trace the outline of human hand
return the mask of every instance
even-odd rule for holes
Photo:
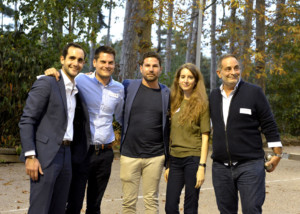
[[[272,167],[272,168],[265,171],[270,172],[274,171],[280,161],[281,158],[276,156],[272,156],[271,160],[269,160],[269,161],[265,163],[266,168],[267,167],[271,165]]]
[[[169,171],[169,167],[168,169],[166,169],[164,174],[165,182],[168,182]]]
[[[59,81],[59,77],[60,75],[58,71],[54,68],[50,68],[44,71],[45,75],[50,76],[54,76],[55,77],[57,81]]]
[[[30,176],[29,177],[34,181],[37,181],[38,179],[39,172],[42,176],[43,174],[43,172],[40,164],[38,159],[36,158],[26,158],[25,164],[26,170],[26,174]]]
[[[196,183],[195,188],[200,188],[203,183],[204,183],[205,177],[205,167],[201,166],[199,166],[198,169],[196,176]]]

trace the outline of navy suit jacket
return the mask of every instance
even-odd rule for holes
[[[122,149],[122,145],[124,141],[127,131],[130,117],[131,109],[133,102],[139,88],[142,83],[141,79],[137,80],[124,80],[123,83],[125,92],[124,103],[123,116],[122,127],[122,131],[121,144],[120,149]],[[170,126],[170,101],[169,103],[170,97],[170,92],[167,86],[164,85],[159,83],[160,89],[161,87],[162,103],[162,107],[163,115],[162,113],[163,131],[164,149],[166,158],[166,162],[167,161],[169,154],[169,148]]]
[[[68,117],[65,86],[62,77],[58,82],[54,77],[44,76],[35,81],[30,91],[19,123],[22,148],[21,160],[25,161],[24,153],[31,150],[35,151],[43,170],[49,166],[56,155],[61,145],[67,128],[67,121]],[[76,96],[77,103],[75,111],[74,124],[74,133],[73,142],[71,148],[73,161],[78,162],[84,158],[88,148],[90,140],[89,119],[87,109],[79,92]]]

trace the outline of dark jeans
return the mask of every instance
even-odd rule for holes
[[[168,181],[167,186],[166,203],[165,210],[167,214],[174,214],[179,213],[179,206],[181,191],[185,185],[184,211],[185,214],[198,214],[198,203],[200,188],[198,189],[195,188],[196,182],[196,175],[199,165],[200,157],[191,156],[183,158],[177,158],[170,156],[170,167]]]
[[[80,214],[82,207],[84,196],[86,184],[88,181],[87,194],[87,205],[86,214],[100,214],[100,207],[103,195],[107,186],[108,182],[111,172],[111,168],[114,156],[112,149],[107,149],[101,150],[97,156],[94,149],[91,145],[86,159],[83,163],[79,164],[73,164],[73,177],[70,190],[66,214]]]
[[[107,149],[103,150],[100,150],[100,152],[97,156],[95,152],[94,151],[90,157],[89,172],[88,180],[87,197],[87,205],[86,214],[100,214],[100,207],[102,199],[103,196],[108,183],[111,172],[111,168],[114,156],[113,151],[112,149]]]
[[[264,202],[265,198],[265,178],[264,159],[259,159],[257,160],[252,160],[241,163],[230,167],[218,162],[213,162],[212,170],[212,174],[213,184],[215,192],[218,208],[221,214],[236,214],[238,211],[238,191],[240,194],[243,214],[257,214],[262,213],[262,206]]]

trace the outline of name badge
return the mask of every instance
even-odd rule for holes
[[[245,114],[252,115],[251,109],[244,108],[240,108],[240,112],[241,114]]]
[[[120,97],[119,96],[118,94],[111,92],[109,92],[109,96],[116,98]]]

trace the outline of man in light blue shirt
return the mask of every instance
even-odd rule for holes
[[[96,49],[93,64],[96,70],[92,75],[79,74],[75,79],[79,92],[82,96],[87,106],[89,114],[90,126],[92,138],[87,156],[85,157],[84,161],[72,163],[72,179],[66,212],[68,214],[80,214],[84,197],[86,182],[88,182],[87,195],[87,205],[86,214],[96,213],[100,213],[100,209],[101,201],[111,173],[111,168],[114,155],[112,148],[112,143],[115,139],[113,127],[113,116],[115,116],[116,121],[120,123],[122,115],[124,94],[124,88],[122,84],[113,80],[111,76],[114,71],[115,63],[115,52],[113,48],[106,46],[101,46]],[[46,72],[46,74],[58,75],[52,71]]]
[[[114,141],[115,139],[114,131],[112,125],[114,115],[117,122],[121,122],[122,111],[123,105],[124,92],[123,85],[109,77],[108,82],[103,82],[102,79],[99,80],[97,71],[90,75],[79,74],[76,80],[77,86],[80,91],[83,95],[88,108],[90,119],[90,125],[92,137],[92,141],[94,145],[101,144],[108,144]]]

